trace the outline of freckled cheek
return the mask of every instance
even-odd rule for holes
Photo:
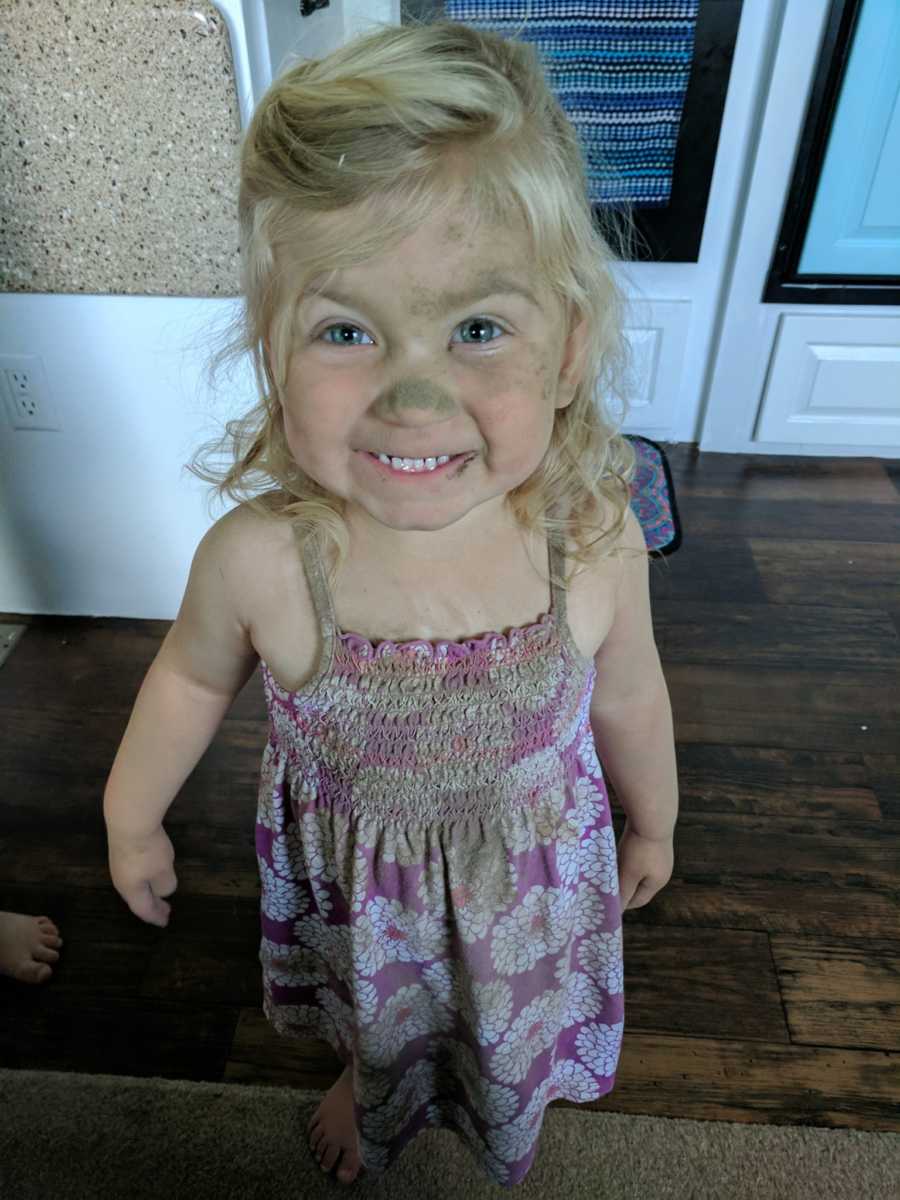
[[[311,462],[337,445],[345,444],[351,432],[350,425],[353,418],[350,398],[344,399],[332,388],[325,392],[317,392],[314,388],[306,390],[301,400],[298,396],[289,396],[284,413],[285,431],[288,443],[295,455],[301,454],[306,461]]]
[[[537,452],[538,458],[542,455],[552,427],[552,419],[548,420],[546,406],[534,400],[524,404],[521,391],[492,404],[484,410],[481,427],[488,444],[493,446],[496,452],[517,465],[531,461]]]

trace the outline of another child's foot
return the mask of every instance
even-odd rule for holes
[[[59,958],[57,947],[62,946],[63,942],[54,923],[47,916],[35,917],[15,913],[0,912],[0,974],[9,976],[20,982],[32,984],[46,982],[53,973],[49,963],[55,963]]]
[[[358,1134],[354,1115],[351,1067],[347,1066],[337,1081],[328,1091],[307,1126],[310,1147],[324,1172],[330,1171],[340,1157],[337,1178],[344,1183],[350,1183],[355,1179],[361,1168]]]

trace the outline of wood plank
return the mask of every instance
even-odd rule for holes
[[[826,820],[837,818],[861,821],[879,821],[882,815],[873,777],[863,754],[835,751],[814,751],[725,744],[688,743],[677,746],[680,801],[682,808],[695,813],[740,813]]]
[[[673,712],[676,743],[738,744],[761,747],[826,751],[837,748],[856,753],[890,753],[895,750],[900,722],[900,679],[896,670],[869,670],[858,678],[855,669],[815,671],[814,666],[783,668],[761,666],[662,662]]]
[[[179,887],[172,902],[175,907],[188,896],[256,897],[259,893],[258,869],[253,838],[253,820],[251,815],[245,827],[218,825],[212,839],[208,829],[191,822],[169,832],[175,852],[174,867]],[[4,883],[21,885],[43,883],[49,887],[72,886],[85,889],[112,889],[108,866],[106,834],[99,819],[93,832],[66,831],[64,836],[48,836],[47,829],[31,829],[11,836],[0,828],[0,857],[4,862]]]
[[[679,482],[675,482],[677,501],[686,539],[731,538],[760,539],[817,539],[834,542],[896,544],[900,538],[900,504],[875,503],[845,504],[839,502],[808,500],[787,501],[695,495],[685,504]]]
[[[654,626],[657,630],[679,612],[680,607],[687,601],[701,600],[706,602],[756,604],[767,603],[768,597],[748,540],[743,538],[719,537],[694,538],[685,526],[685,540],[673,556],[651,559],[649,563],[649,580]]]
[[[614,1091],[606,1098],[577,1107],[590,1109],[693,1119],[773,1124],[792,1124],[900,1132],[900,1112],[897,1105],[897,1080],[900,1075],[900,1055],[875,1051],[796,1046],[779,1042],[764,1043],[626,1032]],[[575,1107],[564,1101],[553,1101],[560,1106]]]
[[[625,912],[625,923],[640,919],[659,925],[697,928],[718,927],[731,930],[756,930],[797,935],[841,935],[861,939],[874,938],[891,940],[897,934],[897,902],[894,890],[874,891],[863,884],[852,888],[852,905],[844,889],[825,881],[818,883],[779,879],[777,871],[757,877],[742,873],[732,856],[720,850],[718,858],[701,863],[695,859],[686,863],[681,841],[676,842],[675,875],[647,907]]]
[[[877,1049],[900,1052],[900,940],[870,940],[862,942],[845,939],[772,936],[772,951],[793,1043]],[[898,1072],[895,1094],[900,1099],[900,1076]]]
[[[677,842],[680,868],[684,879],[719,863],[717,852],[727,843],[728,875],[730,879],[754,876],[806,885],[819,884],[834,888],[863,888],[872,893],[882,889],[887,895],[895,890],[900,872],[900,824],[889,821],[812,821],[802,818],[729,814],[704,814],[684,813],[678,823]]]
[[[31,624],[0,672],[0,711],[30,709],[35,713],[84,709],[85,697],[90,697],[90,712],[95,715],[114,714],[120,718],[121,730],[116,737],[119,742],[142,682],[166,635],[171,623],[147,622],[148,630],[132,628],[133,622],[112,623],[108,620],[67,618],[63,627],[56,618],[47,629]],[[261,672],[257,669],[235,700],[224,720],[267,720]],[[113,725],[109,720],[103,728]]]
[[[898,583],[900,576],[900,546],[875,542],[811,541],[796,539],[750,538],[747,543],[763,583],[766,598],[773,606],[810,603],[838,608],[895,610],[900,602]]]
[[[866,503],[900,505],[899,489],[892,481],[900,469],[900,460],[797,455],[736,454],[701,451],[693,443],[666,443],[664,447],[671,471],[679,505],[690,503],[694,497],[756,499],[806,500],[828,503],[841,502],[851,507]]]
[[[626,1021],[628,1032],[654,1032],[766,1042],[788,1042],[789,1036],[767,935],[762,932],[712,926],[705,928],[643,923],[633,919],[645,909],[629,910],[623,923]]]
[[[7,831],[32,823],[35,811],[78,826],[86,818],[102,817],[103,791],[130,714],[121,710],[116,716],[93,712],[88,705],[69,708],[63,706],[40,711],[10,707],[3,712],[4,736],[0,741],[0,778],[7,788],[16,788],[18,804],[11,806],[3,821]],[[193,818],[216,825],[244,823],[248,815],[252,826],[262,757],[267,738],[267,721],[225,720],[169,810],[166,820],[181,823],[186,800],[197,805]],[[28,787],[17,786],[14,781],[27,781]]]
[[[751,667],[806,668],[814,661],[816,673],[852,668],[855,676],[864,676],[869,672],[884,676],[893,669],[900,683],[900,643],[889,614],[877,608],[844,608],[814,604],[756,604],[711,602],[693,599],[689,606],[665,606],[654,621],[658,649],[667,666],[689,663],[706,665],[725,664]]]

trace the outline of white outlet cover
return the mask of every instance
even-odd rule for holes
[[[0,383],[10,425],[17,431],[61,431],[57,409],[50,396],[50,392],[42,359],[39,355],[0,355]],[[12,391],[8,371],[27,370],[33,382],[33,390],[40,408],[41,418],[36,421],[24,421],[20,418]]]

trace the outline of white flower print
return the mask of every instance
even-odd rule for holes
[[[590,931],[599,929],[607,918],[607,906],[595,887],[587,883],[582,879],[578,885],[574,907],[574,915],[572,932],[574,937],[581,937]]]
[[[593,933],[586,936],[579,946],[578,961],[583,970],[602,988],[611,995],[617,995],[623,993],[622,926],[612,932]]]
[[[523,1008],[510,1027],[504,1040],[491,1057],[491,1069],[499,1080],[509,1083],[516,1083],[525,1078],[535,1058],[555,1042],[560,1029],[560,1021],[565,1001],[564,994],[556,989],[544,992]]]
[[[360,1133],[359,1138],[361,1164],[374,1176],[384,1172],[388,1168],[390,1155],[387,1148],[365,1138]]]
[[[510,1122],[496,1128],[489,1128],[486,1134],[487,1141],[492,1151],[505,1162],[516,1162],[526,1154],[534,1145],[540,1133],[545,1109],[550,1100],[557,1098],[560,1092],[550,1079],[544,1079],[536,1089],[527,1106],[520,1115]]]
[[[354,980],[354,1000],[358,1016],[361,1022],[369,1023],[374,1020],[378,1010],[378,992],[375,983],[368,979],[363,978]]]
[[[565,1006],[561,1019],[561,1028],[567,1028],[577,1023],[596,1017],[602,1009],[605,998],[604,993],[587,974],[576,971],[570,974],[565,986]]]
[[[455,977],[458,968],[456,964],[446,960],[430,963],[422,972],[422,979],[436,997],[446,1004],[450,1003],[456,986]]]
[[[363,912],[356,920],[352,927],[352,950],[353,962],[357,975],[366,976],[375,975],[386,963],[387,947],[379,936],[370,916]]]
[[[574,917],[573,907],[574,893],[558,888],[545,888],[536,883],[528,892],[521,903],[507,915],[497,920],[493,928],[491,942],[491,954],[494,970],[503,975],[512,975],[531,969],[540,958],[558,952],[569,938]]]
[[[271,868],[284,880],[294,884],[305,881],[306,875],[302,868],[302,863],[298,864],[293,858],[285,834],[276,834],[272,839],[270,852]],[[296,870],[299,864],[300,870]]]
[[[581,829],[573,814],[558,824],[555,845],[557,869],[561,884],[574,885],[580,875],[582,854],[580,846]]]
[[[352,1007],[340,999],[332,988],[321,986],[315,992],[317,1002],[325,1013],[330,1016],[343,1045],[348,1048],[354,1044],[354,1038],[355,1021]]]
[[[589,776],[579,776],[576,780],[574,786],[575,806],[574,811],[577,819],[582,829],[603,819],[605,814],[604,798],[594,779]]]
[[[408,1042],[426,1033],[450,1032],[454,1023],[454,1016],[419,983],[401,987],[385,1001],[376,1021],[360,1029],[359,1040],[361,1051],[373,1065],[386,1067],[395,1060]]]
[[[618,895],[618,876],[617,853],[614,830],[611,824],[599,829],[595,828],[581,841],[582,863],[582,870],[586,878],[606,894]]]
[[[588,701],[588,719],[581,722],[577,741],[577,757],[586,766],[591,767],[591,755],[596,753],[595,737],[589,723],[589,711],[590,705]]]
[[[333,839],[326,824],[327,814],[320,810],[300,813],[296,838],[301,851],[307,870],[312,881],[333,882],[337,874],[334,851]]]
[[[435,1097],[447,1091],[447,1080],[458,1081],[469,1103],[476,1113],[486,1121],[501,1122],[512,1118],[519,1105],[519,1098],[515,1089],[492,1081],[483,1073],[481,1060],[466,1042],[451,1036],[435,1040],[430,1052],[435,1070]]]
[[[560,1096],[576,1103],[584,1103],[597,1099],[601,1095],[598,1081],[582,1063],[572,1059],[562,1059],[555,1062],[551,1071],[551,1079],[558,1088]]]
[[[597,1075],[609,1076],[615,1073],[621,1050],[624,1022],[612,1024],[597,1024],[585,1025],[576,1036],[576,1046],[579,1054],[589,1069]]]
[[[508,1027],[512,1011],[513,994],[511,988],[505,981],[498,980],[483,984],[475,983],[473,988],[475,999],[475,1012],[468,1018],[480,1045],[489,1045],[498,1041]]]
[[[426,1111],[428,1123],[432,1127],[453,1129],[465,1144],[476,1160],[493,1180],[500,1185],[508,1185],[510,1171],[497,1156],[489,1152],[485,1147],[483,1139],[476,1130],[467,1112],[453,1100],[443,1099],[429,1105]]]
[[[315,1005],[296,1005],[273,1002],[268,993],[264,993],[264,1013],[278,1033],[287,1037],[316,1037],[327,1042],[336,1052],[340,1044],[338,1034],[332,1019],[324,1010]]]
[[[292,944],[287,946],[264,937],[261,942],[259,958],[262,965],[267,983],[290,987],[311,986],[327,983],[328,978],[328,970],[323,960],[319,954],[304,947],[299,947]]]
[[[357,845],[354,856],[354,873],[352,891],[352,910],[356,913],[361,912],[365,904],[370,882],[369,864],[361,847]]]
[[[281,873],[301,881],[309,878],[304,855],[304,845],[299,825],[292,820],[285,828],[283,835],[273,840],[273,864],[277,866]],[[274,856],[276,843],[284,857],[276,865]]]
[[[384,1089],[379,1098],[368,1102],[371,1111],[364,1115],[360,1133],[377,1141],[388,1141],[401,1131],[412,1116],[440,1089],[434,1063],[430,1059],[420,1058],[403,1074],[392,1078],[390,1071],[383,1072],[382,1079],[393,1081],[393,1086]],[[386,1102],[376,1108],[383,1098]]]
[[[261,910],[264,916],[274,921],[287,921],[304,914],[309,908],[308,894],[295,883],[278,875],[262,857],[257,856],[261,883]]]
[[[421,962],[443,956],[446,952],[448,933],[443,922],[427,911],[422,913],[404,907],[400,901],[377,896],[368,905],[367,912],[376,936],[384,947],[384,962]]]

